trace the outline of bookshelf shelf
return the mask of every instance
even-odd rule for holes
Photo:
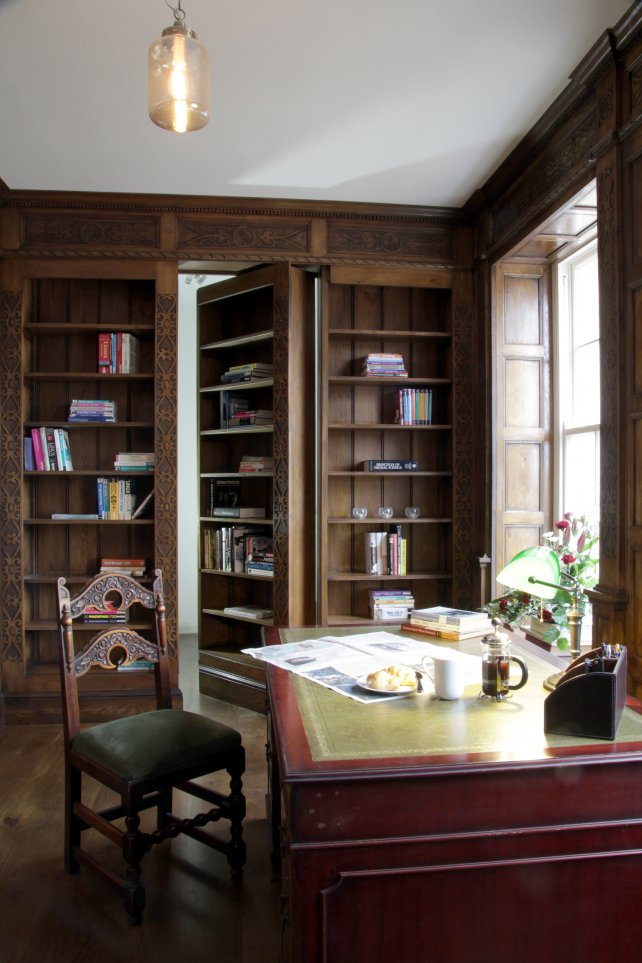
[[[2,409],[15,428],[12,444],[18,454],[19,502],[18,536],[3,548],[3,561],[13,608],[6,641],[25,677],[14,671],[3,694],[8,714],[30,721],[51,721],[57,686],[57,626],[57,579],[62,576],[79,588],[99,571],[102,558],[144,558],[147,573],[157,567],[163,571],[168,633],[171,642],[172,684],[179,698],[176,638],[176,464],[169,456],[176,438],[175,385],[176,317],[165,307],[176,300],[174,279],[164,266],[151,261],[143,265],[127,261],[106,265],[67,258],[44,265],[27,263],[14,265],[12,277],[19,293],[15,310],[16,324],[3,342],[20,362],[11,373],[11,400]],[[139,503],[154,488],[164,494],[141,518],[121,520],[90,517],[98,513],[97,479],[103,477],[135,482]],[[24,441],[41,428],[68,432],[73,470],[25,470]],[[122,697],[106,672],[92,687],[92,705],[101,720],[148,708],[153,698],[129,683]],[[138,372],[99,373],[99,345],[108,343],[103,334],[122,332],[136,336]],[[75,399],[99,399],[116,403],[118,421],[68,421],[70,406]],[[113,465],[115,452],[154,452],[156,461],[154,471],[116,470]],[[131,623],[145,633],[151,624],[137,619],[134,605]],[[166,300],[161,312],[158,295],[161,277]],[[81,632],[97,632],[97,623],[81,626]],[[60,514],[86,516],[51,518]]]
[[[380,586],[409,588],[418,607],[449,601],[453,578],[453,341],[452,294],[450,286],[429,287],[421,272],[382,272],[379,282],[376,268],[346,273],[330,268],[324,274],[322,291],[321,358],[321,534],[320,557],[321,585],[320,624],[376,624],[370,617],[370,591]],[[403,539],[407,575],[366,573],[365,536],[370,530]],[[398,424],[396,419],[402,388],[431,389],[431,424]],[[417,462],[416,470],[365,471],[362,464],[370,461]],[[406,376],[364,374],[368,357],[375,371],[377,354],[385,356],[378,360],[392,368],[401,361]],[[395,511],[391,519],[381,519],[376,512],[380,505],[391,505]],[[419,506],[421,514],[417,519],[408,519],[403,512],[407,505]],[[351,509],[358,505],[368,508],[367,518],[353,518]],[[382,570],[388,571],[387,549],[383,551]]]
[[[200,489],[199,526],[201,565],[199,572],[199,677],[201,692],[260,711],[265,709],[265,668],[242,654],[241,649],[261,644],[261,626],[272,624],[310,624],[313,620],[313,558],[306,558],[306,532],[313,530],[304,515],[315,509],[303,495],[312,484],[312,451],[306,455],[313,433],[312,417],[300,393],[301,378],[313,382],[313,323],[307,315],[313,305],[311,275],[285,264],[247,270],[237,277],[199,289],[197,297],[198,330],[199,480]],[[226,564],[235,542],[240,566],[244,566],[248,550],[244,527],[271,540],[274,556],[272,577],[208,566]],[[267,518],[216,516],[211,512],[224,483],[236,483],[237,505],[265,508]],[[272,424],[226,426],[229,415],[246,409],[270,411],[278,409],[283,415]],[[249,606],[274,611],[274,620],[253,619],[223,611],[227,608]],[[272,458],[269,471],[241,472],[238,467],[245,456]],[[262,368],[251,381],[221,381],[225,375],[245,365]],[[310,471],[310,486],[292,486],[294,474],[304,481]],[[289,451],[296,451],[299,463],[292,466]]]

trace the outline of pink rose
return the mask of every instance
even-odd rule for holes
[[[573,554],[567,553],[562,556],[562,562],[567,565],[573,564],[577,559]]]

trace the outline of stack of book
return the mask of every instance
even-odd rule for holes
[[[362,366],[362,374],[366,376],[375,377],[407,377],[403,356],[397,353],[384,353],[370,353],[363,359]]]
[[[102,374],[123,373],[123,374],[138,372],[139,354],[139,340],[133,335],[127,332],[99,332],[98,337],[98,372]]]
[[[125,623],[129,621],[129,609],[123,609],[119,610],[115,603],[106,600],[103,607],[90,607],[86,608],[82,615],[82,623],[89,623],[108,624],[113,623]]]
[[[133,577],[142,577],[145,573],[146,560],[144,558],[132,557],[100,557],[100,574],[122,574],[129,575]]]
[[[255,381],[272,378],[273,374],[273,364],[265,362],[256,362],[232,366],[221,376],[221,383],[238,383]]]
[[[136,471],[145,472],[149,472],[153,471],[155,462],[155,456],[153,452],[118,452],[115,457],[114,464],[115,471],[122,471],[131,472]]]
[[[365,563],[365,572],[370,575],[406,575],[406,554],[407,540],[402,537],[400,524],[391,532],[377,531],[364,533]]]
[[[408,619],[410,610],[414,608],[414,599],[410,591],[398,589],[386,590],[375,589],[369,591],[369,605],[371,618],[376,620],[402,622]]]
[[[240,398],[224,395],[222,406],[222,416],[223,422],[227,422],[232,417],[248,410],[249,408],[250,402],[248,398]]]
[[[26,471],[72,471],[73,467],[70,450],[68,433],[65,429],[40,427],[32,429],[30,435],[24,438],[24,466]]]
[[[493,630],[492,622],[487,613],[439,606],[410,610],[409,623],[403,627],[410,631],[421,633],[446,640],[457,641],[484,635]]]
[[[239,472],[246,473],[271,472],[273,469],[273,457],[262,455],[246,455],[242,456],[239,466]]]
[[[68,419],[68,422],[102,422],[115,423],[117,415],[117,406],[116,402],[112,400],[92,399],[75,399],[71,401]]]
[[[399,389],[396,416],[395,420],[397,424],[406,425],[430,425],[432,421],[432,389],[403,388]]]
[[[249,427],[269,425],[273,425],[273,414],[272,410],[260,409],[255,409],[238,412],[227,420],[227,428]]]

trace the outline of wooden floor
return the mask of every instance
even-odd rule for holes
[[[274,878],[269,860],[265,814],[266,771],[265,760],[265,717],[198,694],[195,638],[189,637],[181,640],[181,682],[185,707],[223,721],[241,730],[248,758],[244,789],[249,806],[244,832],[249,852],[243,881],[231,881],[224,857],[192,840],[180,837],[157,848],[142,861],[147,900],[142,927],[129,927],[120,898],[85,869],[74,875],[65,874],[62,858],[63,821],[62,738],[59,726],[11,726],[0,730],[0,963],[231,963],[280,963],[280,881]]]

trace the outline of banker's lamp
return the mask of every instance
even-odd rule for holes
[[[184,133],[202,128],[208,123],[210,111],[210,80],[207,50],[198,40],[194,31],[188,30],[185,24],[185,14],[179,0],[176,8],[167,2],[174,15],[174,24],[162,31],[162,36],[150,45],[148,57],[148,111],[151,120],[160,127],[178,133]]]
[[[579,605],[583,590],[577,578],[561,570],[558,554],[550,548],[542,546],[536,546],[522,550],[504,567],[496,577],[497,582],[513,590],[522,591],[546,600],[552,600],[559,591],[567,593],[571,600],[571,606],[568,616],[571,662],[580,656],[580,647],[582,616]],[[562,672],[546,680],[545,686],[550,689],[554,688]]]

